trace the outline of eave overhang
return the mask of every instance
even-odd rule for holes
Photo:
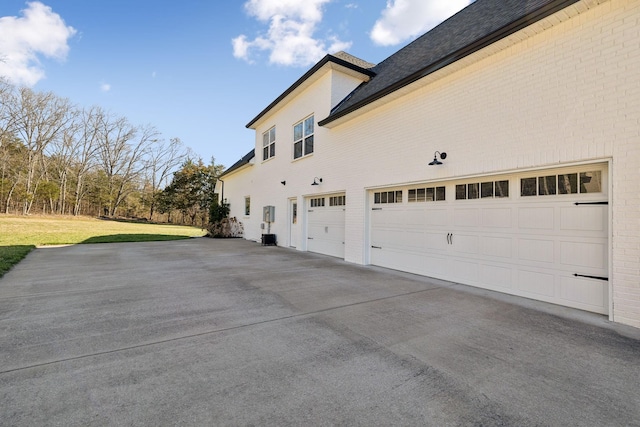
[[[364,99],[344,109],[332,113],[326,118],[318,122],[318,126],[326,126],[334,123],[338,124],[348,120],[347,116],[377,101],[414,83],[423,78],[431,75],[436,72],[509,36],[545,18],[582,0],[555,0],[516,20],[451,53],[436,60],[408,76],[392,84]]]

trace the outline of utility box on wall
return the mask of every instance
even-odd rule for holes
[[[271,223],[275,221],[275,206],[263,206],[263,220],[267,225],[267,233],[262,235],[262,245],[277,245],[276,238],[275,234],[271,234],[270,229]]]
[[[275,221],[275,206],[264,206],[263,209],[263,221],[267,223],[270,223]]]

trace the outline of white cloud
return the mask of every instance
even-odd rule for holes
[[[100,83],[100,90],[104,92],[109,92],[111,89],[111,85],[103,82],[104,83]]]
[[[306,66],[314,63],[327,53],[332,53],[350,48],[351,43],[341,41],[335,37],[319,38],[314,37],[318,25],[323,19],[323,6],[332,0],[248,0],[244,6],[247,13],[261,22],[270,24],[266,34],[260,35],[251,40],[244,34],[232,39],[233,53],[236,58],[252,62],[255,52],[265,51],[269,53],[269,62],[281,65],[287,65]]]
[[[370,37],[376,44],[385,46],[394,45],[423,34],[471,3],[471,0],[388,0],[386,9],[382,11],[381,17],[377,20],[371,32]]]
[[[62,18],[49,7],[37,1],[27,3],[27,8],[21,11],[23,16],[19,17],[11,16],[0,17],[0,76],[6,77],[13,83],[23,85],[32,86],[45,77],[45,72],[39,60],[40,56],[64,61],[69,51],[68,40],[77,32],[74,28],[66,25]]]

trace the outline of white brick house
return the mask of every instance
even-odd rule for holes
[[[255,149],[226,171],[216,191],[230,204],[231,214],[244,223],[245,239],[259,241],[268,228],[278,245],[336,256],[357,264],[373,264],[606,314],[611,320],[640,327],[640,85],[640,0],[478,0],[376,66],[342,53],[326,56],[248,124],[256,133]],[[275,218],[264,226],[263,206],[275,206]],[[429,166],[435,155],[442,164]]]

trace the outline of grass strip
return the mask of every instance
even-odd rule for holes
[[[12,246],[0,246],[0,278],[13,266],[18,263],[27,256],[29,252],[35,248],[35,245],[16,245]]]
[[[138,242],[175,240],[204,236],[205,230],[195,227],[160,224],[123,222],[84,217],[28,216],[18,216],[0,215],[0,278],[4,275],[10,268],[22,260],[32,250],[37,246],[92,243]]]

